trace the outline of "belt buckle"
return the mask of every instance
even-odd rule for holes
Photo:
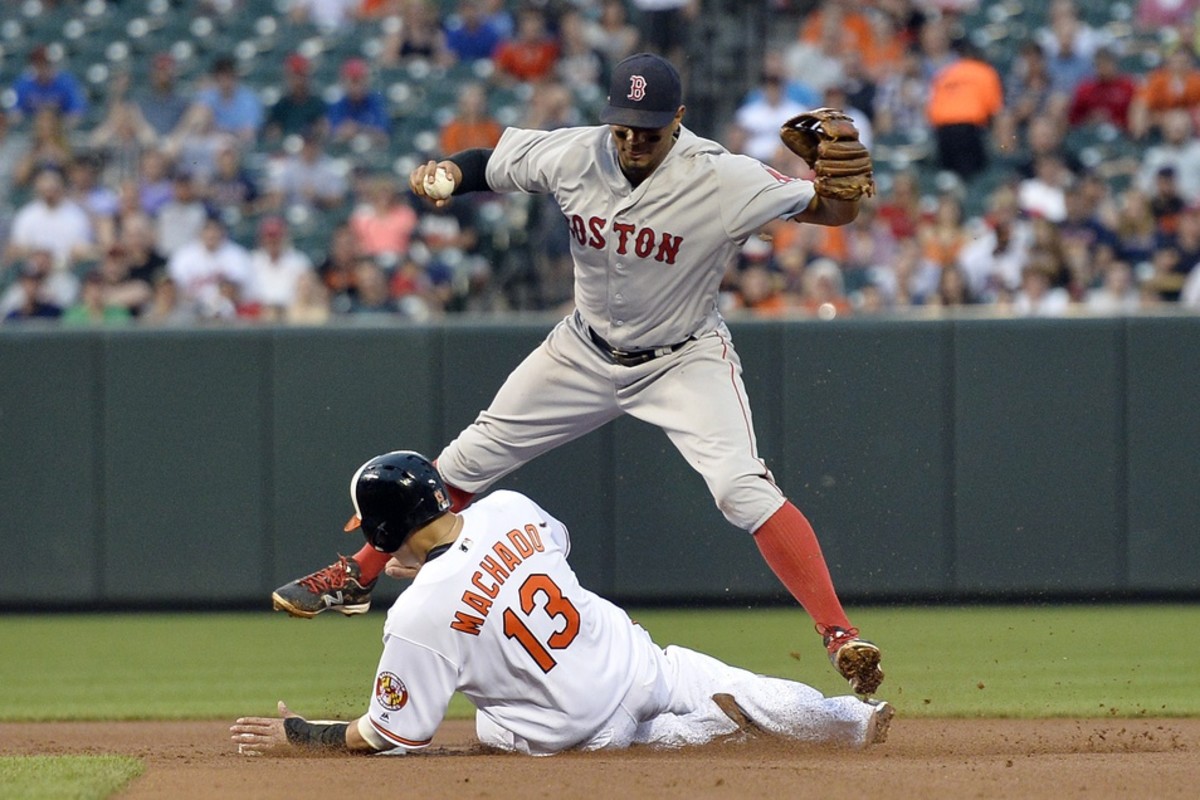
[[[614,362],[622,366],[629,367],[638,366],[652,360],[656,357],[654,350],[626,351],[613,348],[612,355]]]
[[[644,362],[639,354],[633,353],[614,348],[609,352],[615,364],[622,366],[629,367],[638,365]]]

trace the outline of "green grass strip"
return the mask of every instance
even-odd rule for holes
[[[381,648],[382,612],[351,619],[327,614],[309,622],[267,612],[234,614],[10,615],[0,621],[0,720],[220,719],[253,714],[274,715],[276,700],[283,699],[298,713],[321,718],[353,718],[366,709]],[[883,647],[886,678],[880,693],[910,717],[1200,716],[1200,683],[1189,678],[1200,621],[1200,605],[1025,606],[949,608],[875,607],[850,610],[863,635]],[[633,614],[661,644],[681,644],[752,670],[803,681],[828,694],[846,694],[846,684],[833,672],[806,615],[798,610],[636,610]],[[463,698],[454,698],[450,714],[464,717],[472,712]]]
[[[100,756],[0,756],[0,796],[25,800],[99,800],[107,797],[144,772],[144,765],[136,758],[104,755]]]

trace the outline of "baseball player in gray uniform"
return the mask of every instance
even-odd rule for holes
[[[415,577],[390,610],[368,711],[353,722],[311,722],[292,714],[281,702],[279,718],[242,717],[231,727],[231,736],[242,754],[258,754],[277,747],[308,745],[347,750],[411,752],[429,745],[454,691],[460,691],[475,705],[478,740],[497,749],[545,756],[570,749],[598,750],[641,744],[671,747],[706,743],[720,737],[761,732],[800,741],[856,747],[884,741],[893,712],[889,703],[850,696],[828,697],[802,683],[755,674],[683,647],[660,648],[623,610],[581,586],[567,559],[571,541],[566,527],[525,495],[503,490],[490,493],[460,513],[451,512],[447,487],[431,462],[413,451],[396,451],[373,458],[360,467],[350,484],[355,513],[350,524],[360,526],[369,546],[394,560],[387,570]]]
[[[473,149],[416,168],[409,178],[414,193],[443,204],[450,195],[478,191],[552,193],[570,225],[576,307],[508,377],[487,409],[440,453],[436,463],[458,508],[519,466],[624,414],[659,426],[706,482],[720,510],[731,523],[751,533],[766,562],[813,619],[832,662],[857,693],[874,693],[883,677],[879,647],[859,637],[840,604],[815,533],[803,514],[784,496],[758,452],[739,358],[716,303],[720,279],[746,239],[773,219],[841,226],[857,217],[859,202],[823,196],[811,182],[786,176],[752,158],[731,153],[685,128],[680,79],[672,65],[656,55],[636,54],[615,66],[602,125],[544,131],[509,128],[493,150]],[[368,610],[370,590],[388,560],[369,546],[358,553],[275,590],[274,607],[307,618],[330,607],[348,615]]]

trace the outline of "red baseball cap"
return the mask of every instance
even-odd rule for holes
[[[341,68],[341,74],[343,78],[350,79],[359,79],[367,77],[369,73],[369,68],[365,60],[358,58],[353,58],[346,61]]]
[[[289,72],[299,75],[308,75],[310,70],[310,63],[308,59],[302,55],[294,52],[285,59],[285,67]]]

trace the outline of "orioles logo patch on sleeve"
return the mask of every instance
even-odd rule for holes
[[[376,698],[382,707],[391,711],[396,711],[402,708],[407,702],[409,696],[405,685],[395,674],[388,672],[380,672],[377,677],[375,687]]]

